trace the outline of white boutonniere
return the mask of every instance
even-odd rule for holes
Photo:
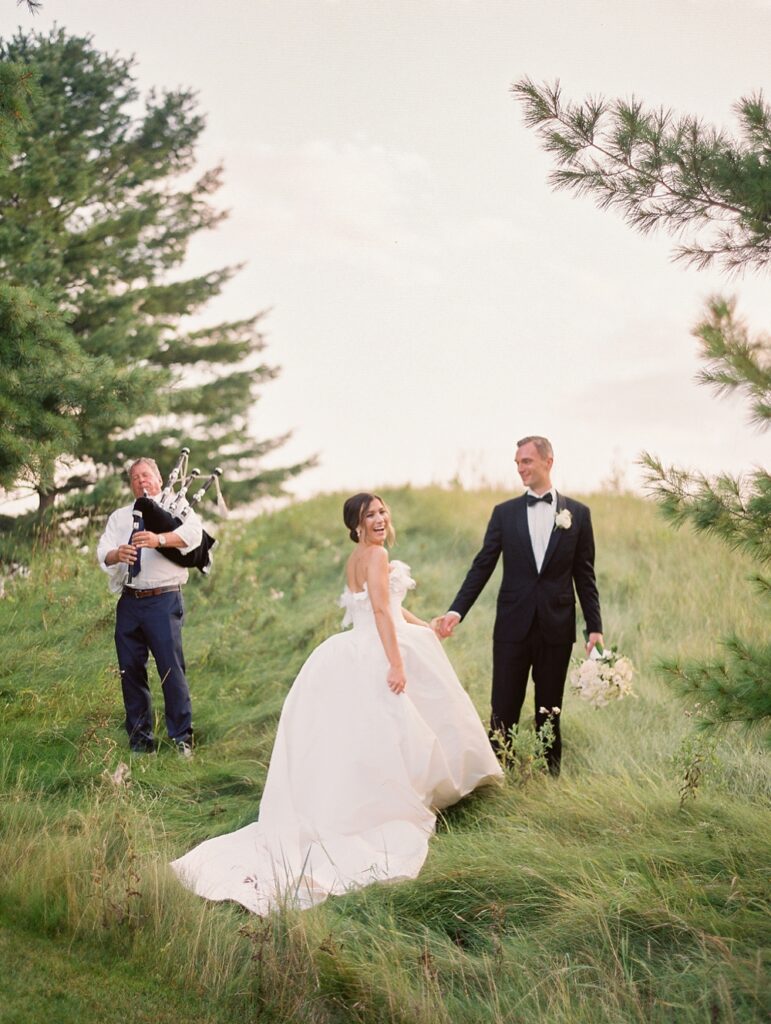
[[[555,516],[555,528],[566,530],[572,526],[572,515],[568,508],[564,508]]]

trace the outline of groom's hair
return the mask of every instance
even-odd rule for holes
[[[526,444],[531,443],[535,446],[540,456],[545,459],[549,458],[553,458],[553,449],[551,444],[547,438],[537,435],[527,436],[517,441],[517,449]]]

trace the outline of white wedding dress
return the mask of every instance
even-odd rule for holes
[[[391,604],[407,681],[405,693],[396,696],[385,683],[388,665],[366,589],[356,594],[346,588],[339,602],[347,610],[343,622],[354,629],[331,636],[313,651],[298,674],[283,706],[257,821],[235,832],[206,841],[172,864],[184,885],[210,900],[233,900],[261,916],[283,906],[310,907],[333,895],[377,881],[415,878],[421,869],[435,825],[435,810],[450,805],[482,783],[500,778],[502,774],[478,715],[432,630],[405,622],[400,606],[407,591],[415,586],[406,564],[394,560],[390,565]]]

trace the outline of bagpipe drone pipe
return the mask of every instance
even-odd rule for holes
[[[223,472],[218,466],[188,500],[187,494],[192,482],[201,475],[199,469],[193,469],[188,476],[186,471],[189,449],[183,448],[177,462],[157,499],[146,494],[136,499],[133,508],[135,529],[140,528],[138,517],[142,516],[143,528],[158,533],[172,532],[182,525],[194,507]],[[179,548],[159,547],[158,552],[179,566],[197,569],[206,576],[212,569],[212,550],[218,542],[204,529],[201,542],[195,549],[183,553]],[[179,480],[180,485],[178,491],[173,490]]]

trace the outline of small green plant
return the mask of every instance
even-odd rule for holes
[[[680,798],[679,807],[681,811],[688,801],[695,800],[700,787],[707,777],[716,772],[720,765],[716,752],[717,738],[713,735],[700,732],[689,732],[683,739],[681,745],[672,757],[673,764],[682,781],[679,790]],[[697,704],[692,712],[686,712],[688,717],[699,716],[702,708]]]
[[[508,776],[520,785],[525,785],[536,777],[548,771],[546,753],[554,741],[554,728],[551,715],[538,730],[514,725],[505,738],[500,729],[493,734],[492,739],[502,765]]]

